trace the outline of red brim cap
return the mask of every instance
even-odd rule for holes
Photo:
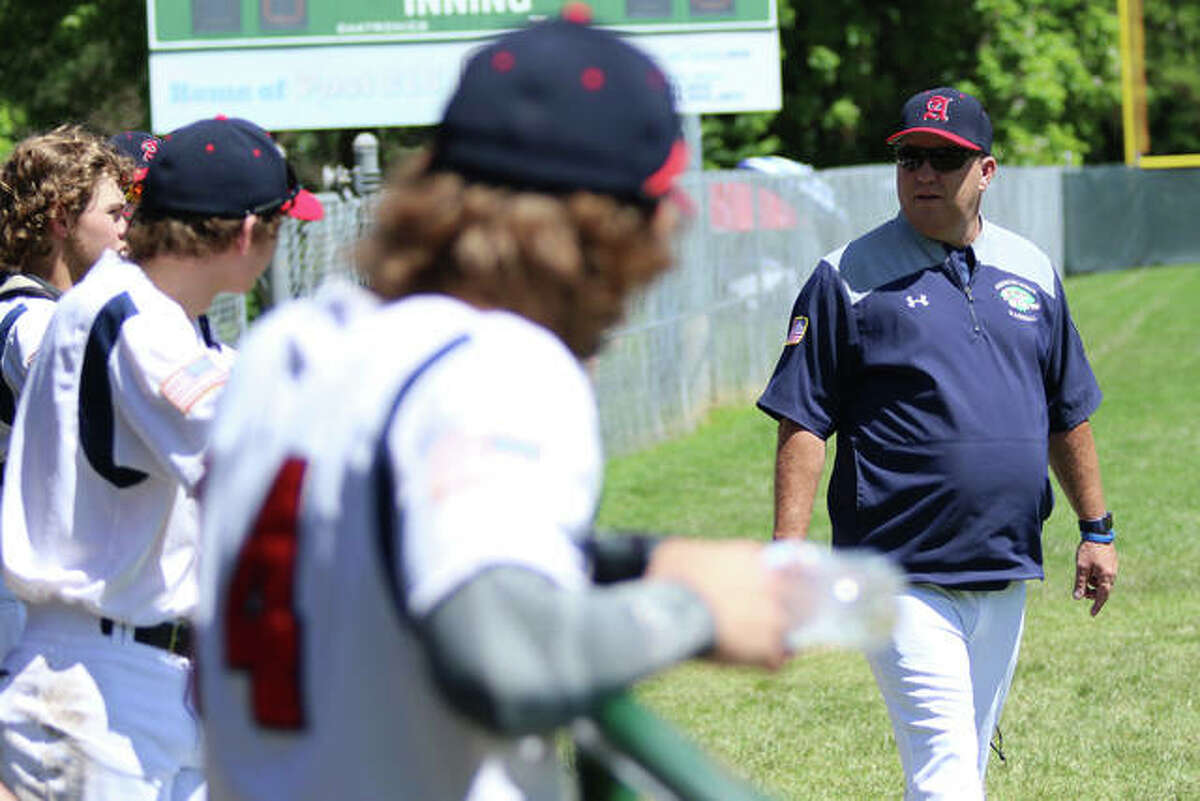
[[[315,221],[323,218],[324,212],[322,204],[314,194],[301,188],[294,198],[284,204],[282,210],[291,217],[305,221]]]
[[[689,160],[689,153],[685,140],[679,139],[674,141],[665,160],[655,172],[645,179],[641,187],[642,193],[648,197],[661,197],[667,195],[675,186],[676,178],[686,170]]]
[[[959,136],[944,129],[931,127],[913,127],[898,132],[890,136],[886,139],[886,143],[890,144],[902,137],[909,134],[922,132],[935,135],[968,149],[978,151],[983,150],[980,146],[963,137]]]
[[[689,196],[678,186],[677,179],[687,168],[690,156],[685,140],[678,139],[673,144],[663,164],[650,176],[642,184],[642,193],[647,196],[662,199],[670,202],[687,218],[695,217],[696,206]]]

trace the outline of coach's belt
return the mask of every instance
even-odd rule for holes
[[[118,626],[132,631],[133,639],[137,642],[159,648],[175,654],[187,656],[191,655],[192,631],[190,624],[183,622],[167,622],[155,626],[141,627],[130,627],[116,622],[110,618],[105,617],[100,619],[100,631],[109,637]]]

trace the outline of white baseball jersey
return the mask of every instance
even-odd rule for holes
[[[56,307],[56,302],[47,298],[16,296],[0,302],[0,386],[0,463],[6,458],[18,400],[20,396],[33,360],[39,349],[43,336]]]
[[[20,399],[9,452],[1,524],[6,582],[25,601],[77,604],[96,615],[136,625],[151,625],[192,614],[196,603],[197,507],[192,493],[202,473],[217,390],[225,383],[233,352],[211,339],[178,303],[157,289],[139,267],[107,251],[83,280],[59,301]]]
[[[55,300],[40,295],[16,294],[0,301],[0,471],[6,458],[17,404],[33,359],[39,349],[43,335],[56,306]],[[18,639],[24,627],[25,613],[23,606],[4,582],[0,579],[0,660],[9,652]],[[26,282],[35,293],[40,289],[36,282],[18,274],[0,286],[0,290],[7,290],[11,285]]]
[[[566,587],[581,587],[587,578],[576,541],[589,527],[598,498],[602,469],[597,418],[590,384],[579,363],[553,334],[510,313],[475,309],[450,297],[430,295],[405,299],[341,322],[328,301],[306,301],[277,313],[250,334],[222,403],[214,432],[211,471],[205,490],[199,657],[211,799],[393,798],[413,800],[511,797],[480,779],[480,767],[512,746],[447,707],[405,615],[423,615],[481,571],[498,564],[527,567]]]

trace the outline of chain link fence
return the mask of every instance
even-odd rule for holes
[[[596,387],[606,448],[610,454],[626,452],[689,429],[715,403],[750,400],[763,387],[781,350],[789,311],[797,291],[822,256],[897,213],[893,165],[872,165],[790,175],[766,175],[745,170],[690,173],[681,180],[697,211],[678,239],[678,267],[632,301],[625,322],[609,335],[607,345],[590,366]],[[378,194],[322,193],[326,219],[312,223],[285,222],[269,279],[268,305],[311,294],[328,276],[354,276],[355,247],[372,224]],[[1081,216],[1064,207],[1064,188],[1072,176],[1055,167],[1003,168],[985,196],[984,216],[1035,241],[1062,269],[1067,218]],[[224,297],[214,308],[216,327],[226,341],[235,341],[246,328],[246,303],[238,297]],[[1193,258],[1200,259],[1200,242],[1195,244]]]

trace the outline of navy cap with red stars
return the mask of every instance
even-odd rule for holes
[[[993,128],[989,117],[979,101],[969,94],[947,87],[940,87],[920,92],[909,98],[903,106],[899,129],[886,140],[890,145],[907,134],[919,132],[931,133],[968,149],[990,153],[993,142]]]
[[[671,87],[664,73],[648,56],[610,32],[590,26],[590,11],[584,3],[569,3],[562,18],[549,20],[501,37],[478,51],[467,63],[435,136],[431,170],[450,169],[474,181],[553,192],[588,190],[648,204],[671,194],[688,161]]]
[[[147,172],[138,213],[148,217],[183,216],[206,216],[237,219],[252,213],[261,216],[282,212],[301,220],[320,220],[324,212],[317,197],[299,187],[293,171],[267,132],[248,120],[220,116],[188,124],[165,136]]]

